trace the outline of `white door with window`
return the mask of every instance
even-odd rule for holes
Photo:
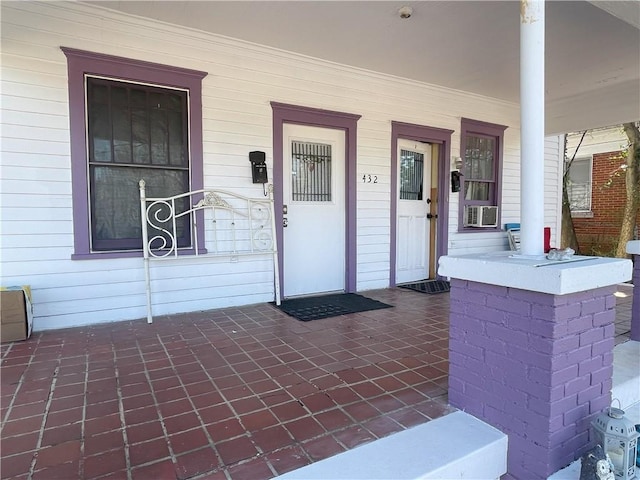
[[[427,216],[430,210],[431,174],[431,145],[419,142],[399,139],[397,156],[398,162],[398,190],[396,243],[397,247],[396,256],[396,283],[400,284],[427,279],[429,275],[430,221]]]
[[[345,134],[343,130],[288,124],[283,125],[283,202],[284,206],[283,251],[283,295],[287,297],[345,290],[345,283]]]

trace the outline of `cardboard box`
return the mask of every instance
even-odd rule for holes
[[[0,342],[10,342],[14,341],[25,340],[30,337],[32,331],[33,321],[33,316],[31,298],[31,294],[29,286],[21,286],[17,287],[2,287],[0,290]]]

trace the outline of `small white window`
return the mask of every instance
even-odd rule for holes
[[[569,176],[567,185],[567,189],[570,205],[571,212],[591,212],[592,188],[592,156],[585,157],[575,158],[571,164],[569,170]]]

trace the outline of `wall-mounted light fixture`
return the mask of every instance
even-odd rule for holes
[[[461,157],[454,156],[453,158],[452,156],[452,165],[453,169],[457,170],[461,170],[463,165],[463,162]]]

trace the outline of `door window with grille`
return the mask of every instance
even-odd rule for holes
[[[332,202],[332,153],[330,144],[292,141],[291,176],[291,200],[295,202]]]
[[[423,200],[424,162],[424,154],[417,152],[402,149],[400,156],[400,200]]]

